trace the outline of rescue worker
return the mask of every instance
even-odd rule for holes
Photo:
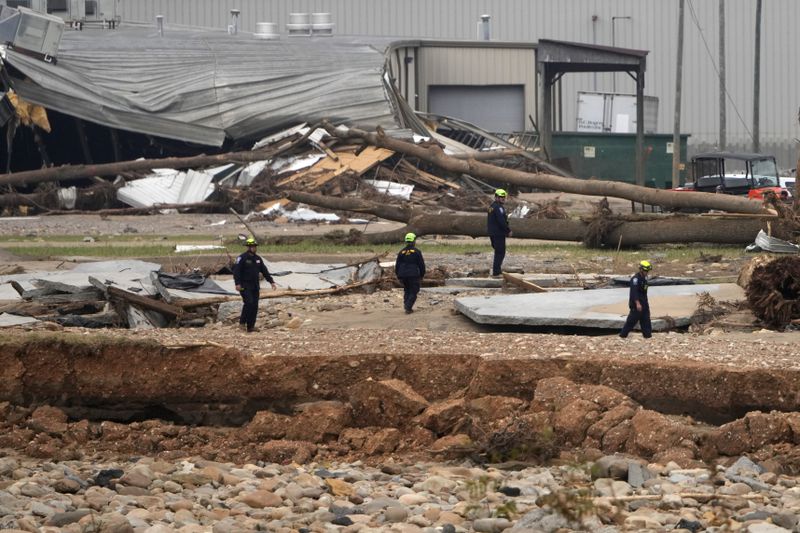
[[[650,338],[652,335],[652,329],[649,304],[647,295],[648,287],[647,277],[652,268],[651,262],[644,260],[639,263],[639,271],[630,279],[629,310],[630,310],[625,323],[619,335],[622,338],[626,338],[638,322],[640,326],[644,338]]]
[[[511,236],[512,232],[509,225],[508,215],[504,206],[507,198],[507,192],[503,189],[498,189],[495,191],[494,202],[489,206],[487,221],[487,230],[494,253],[492,269],[491,275],[496,277],[501,275],[501,268],[506,252],[506,238]]]
[[[395,268],[396,276],[404,286],[404,307],[406,315],[412,313],[421,285],[421,280],[424,276],[426,271],[425,264],[421,251],[415,247],[416,237],[414,233],[409,232],[405,236],[405,247],[399,252],[396,261]]]
[[[270,283],[273,290],[278,289],[263,260],[256,252],[258,244],[254,237],[248,237],[245,242],[248,251],[238,256],[233,267],[233,272],[235,287],[242,297],[243,305],[239,321],[239,329],[245,329],[248,333],[256,331],[255,324],[257,316],[260,287],[260,274]]]

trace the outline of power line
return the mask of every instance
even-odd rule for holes
[[[714,58],[704,34],[693,6],[692,0],[686,0],[689,6],[689,10],[694,23],[697,28],[709,58],[716,73],[718,79],[720,74],[719,69]],[[725,93],[742,125],[749,136],[751,141],[753,141],[754,137],[752,132],[743,118],[726,86],[725,89]]]

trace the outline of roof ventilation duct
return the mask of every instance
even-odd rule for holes
[[[331,21],[331,13],[311,13],[311,31],[313,36],[332,36],[334,25]]]
[[[309,13],[289,13],[289,22],[286,27],[289,36],[306,36],[310,35],[311,29],[311,21]]]
[[[8,44],[14,49],[36,56],[48,62],[54,62],[65,27],[64,21],[59,17],[37,12],[20,6],[15,10],[4,6],[0,12],[0,41]]]
[[[232,35],[237,35],[238,33],[239,18],[241,11],[238,9],[230,9],[231,23],[228,27],[228,33]]]
[[[491,15],[487,14],[480,15],[481,20],[477,24],[477,39],[480,40],[489,41],[491,37],[490,25]]]
[[[254,34],[255,37],[259,39],[271,40],[275,40],[279,38],[277,23],[267,22],[257,22],[256,25],[256,31]]]
[[[164,16],[162,15],[156,15],[156,25],[159,37],[163,37],[164,35]]]

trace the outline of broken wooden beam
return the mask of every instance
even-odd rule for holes
[[[520,276],[514,274],[508,273],[502,273],[504,281],[528,292],[538,292],[536,293],[548,292],[546,289],[532,282],[525,280]]]
[[[130,292],[109,285],[108,290],[108,296],[112,298],[116,298],[142,308],[154,311],[170,317],[175,318],[183,314],[183,308],[147,297],[134,294]]]

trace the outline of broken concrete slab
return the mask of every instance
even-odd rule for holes
[[[462,293],[488,291],[499,292],[499,288],[492,288],[488,289],[483,287],[451,286],[440,286],[438,287],[424,287],[419,290],[423,293],[434,294],[443,294],[456,295]]]
[[[0,328],[32,324],[40,321],[36,319],[31,317],[20,316],[7,313],[2,313],[0,316]]]
[[[459,298],[455,302],[456,309],[476,322],[483,324],[574,327],[620,329],[628,313],[629,289],[595,289],[576,292],[542,293]],[[657,331],[688,325],[697,305],[697,296],[705,292],[718,300],[738,300],[744,297],[743,290],[736,284],[717,284],[713,285],[684,285],[651,287],[649,292],[653,329]]]
[[[503,280],[499,278],[472,277],[470,278],[450,278],[445,280],[445,286],[473,287],[476,288],[501,288],[503,285]]]

